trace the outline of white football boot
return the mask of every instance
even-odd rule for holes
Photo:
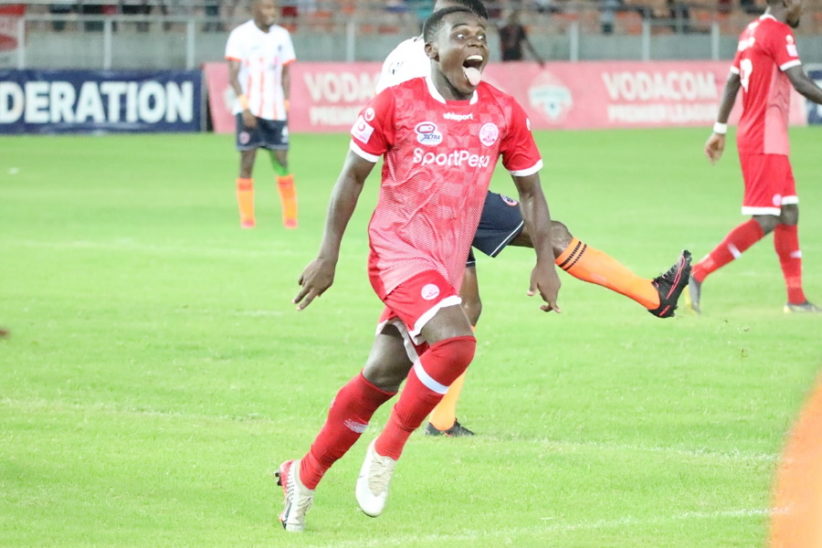
[[[284,509],[278,518],[287,532],[303,532],[305,527],[305,516],[313,501],[315,490],[309,489],[303,485],[299,478],[300,460],[293,460],[282,463],[275,474],[278,485],[282,486],[284,494]]]
[[[397,461],[389,457],[377,454],[374,447],[376,439],[368,447],[366,454],[356,485],[356,497],[358,504],[363,512],[372,517],[376,517],[381,514],[386,504],[391,478]]]

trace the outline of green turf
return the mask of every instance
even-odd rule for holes
[[[378,183],[373,174],[345,239],[335,287],[300,314],[291,305],[300,271],[317,250],[330,189],[346,150],[346,137],[294,135],[291,160],[300,189],[300,230],[282,229],[271,167],[257,162],[258,229],[240,231],[232,192],[237,160],[229,135],[24,137],[0,138],[0,323],[13,333],[0,343],[0,545],[220,546],[362,546],[749,547],[765,545],[772,476],[784,438],[822,363],[822,317],[783,316],[784,287],[770,238],[709,279],[704,288],[704,315],[658,321],[630,300],[562,274],[561,316],[540,313],[536,300],[525,298],[532,252],[511,248],[494,260],[481,257],[478,265],[484,305],[477,353],[459,407],[460,420],[480,434],[471,440],[413,437],[397,470],[389,507],[376,521],[358,512],[352,488],[366,445],[361,442],[330,471],[320,488],[303,537],[284,534],[275,519],[282,499],[269,475],[281,461],[304,454],[336,389],[358,371],[367,353],[380,305],[366,281],[366,225]],[[735,153],[713,168],[700,155],[705,129],[542,133],[537,136],[546,161],[543,179],[554,217],[565,221],[574,233],[649,278],[668,268],[684,246],[701,258],[737,223],[741,183]],[[807,294],[822,301],[822,156],[818,155],[819,129],[793,130],[793,159],[802,197],[802,238]],[[364,439],[373,438],[387,417],[388,405],[379,411]],[[511,193],[514,186],[499,172],[494,188]]]

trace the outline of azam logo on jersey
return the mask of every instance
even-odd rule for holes
[[[417,135],[417,141],[421,144],[428,146],[435,146],[440,144],[443,140],[443,136],[439,131],[436,124],[432,122],[427,121],[416,124],[415,131]]]
[[[786,47],[788,54],[793,57],[798,57],[798,51],[797,46],[792,35],[787,35],[786,38],[787,43]]]
[[[368,124],[362,114],[360,115],[351,130],[351,135],[362,142],[368,143],[374,131],[374,127]],[[366,116],[368,116],[368,111],[366,111]]]

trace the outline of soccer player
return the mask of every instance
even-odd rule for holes
[[[750,23],[740,36],[738,48],[727,79],[713,132],[704,146],[705,153],[712,163],[720,159],[725,147],[728,118],[741,86],[743,110],[737,131],[737,144],[744,182],[742,213],[753,217],[732,230],[711,252],[694,266],[689,282],[690,306],[698,313],[701,309],[701,286],[708,275],[740,256],[743,252],[770,232],[774,232],[774,247],[779,260],[787,288],[786,313],[822,311],[819,307],[808,301],[802,289],[802,264],[798,236],[798,198],[789,158],[788,124],[790,93],[791,86],[811,101],[822,105],[822,90],[803,71],[792,29],[799,25],[802,9],[802,0],[768,0],[768,7],[764,15]]]
[[[640,277],[608,255],[575,238],[563,223],[552,221],[552,243],[557,265],[576,278],[605,287],[633,299],[656,316],[664,318],[673,316],[679,296],[688,282],[690,254],[686,251],[677,263],[663,275],[652,280]],[[490,191],[486,198],[478,229],[473,241],[473,247],[492,257],[496,257],[507,245],[532,247],[529,231],[524,223],[517,201]],[[385,59],[377,86],[378,91],[416,77],[429,75],[431,69],[421,35],[401,42]],[[457,420],[456,407],[465,377],[460,377],[451,386],[448,392],[434,410],[424,432],[429,435],[463,436],[474,434]],[[460,293],[466,313],[473,326],[477,324],[482,309],[474,257],[470,253]],[[467,8],[486,20],[489,16],[481,0],[437,0],[434,10],[458,6]]]
[[[282,208],[282,222],[286,228],[297,228],[297,199],[293,175],[289,172],[287,159],[288,145],[287,115],[289,106],[290,80],[289,66],[296,59],[290,35],[286,29],[274,23],[276,16],[275,0],[253,0],[253,18],[232,30],[227,42],[225,56],[228,61],[230,83],[236,95],[234,110],[236,121],[236,146],[240,153],[240,167],[236,190],[242,229],[255,227],[253,169],[258,148],[270,150],[272,163],[277,176],[277,182]]]
[[[466,9],[458,7],[437,11],[426,20],[423,31],[426,51],[433,67],[429,77],[413,79],[378,94],[361,113],[351,132],[350,150],[334,188],[319,254],[306,268],[300,278],[301,289],[293,301],[302,310],[332,285],[343,233],[355,207],[365,179],[381,156],[385,156],[379,199],[369,223],[369,280],[385,307],[377,329],[377,335],[364,369],[339,390],[332,402],[326,422],[304,457],[284,462],[276,473],[286,497],[280,520],[287,531],[302,531],[316,486],[330,466],[350,449],[364,430],[376,409],[397,393],[401,381],[408,379],[382,433],[369,446],[354,493],[363,512],[377,517],[384,509],[392,472],[411,433],[418,428],[454,380],[467,368],[474,354],[476,342],[469,322],[461,307],[458,292],[467,256],[497,159],[501,157],[516,186],[536,253],[536,264],[531,273],[529,294],[542,296],[544,311],[558,310],[556,299],[560,283],[554,267],[550,238],[550,216],[537,173],[543,165],[524,112],[514,99],[480,80],[488,55],[485,21]]]

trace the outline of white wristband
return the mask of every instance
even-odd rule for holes
[[[713,133],[721,135],[725,135],[727,133],[727,129],[728,129],[727,123],[723,123],[717,122],[713,125]]]

